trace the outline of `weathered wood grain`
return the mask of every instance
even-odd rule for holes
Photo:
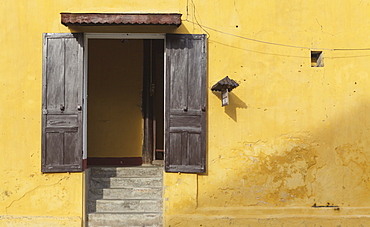
[[[43,79],[42,144],[42,172],[69,172],[82,171],[82,109],[77,108],[83,104],[83,34],[44,34],[43,41]]]
[[[166,36],[166,111],[165,118],[166,126],[165,139],[166,143],[165,148],[165,168],[167,172],[205,173],[206,169],[206,113],[205,109],[206,105],[206,55],[206,35],[188,35],[172,34]]]

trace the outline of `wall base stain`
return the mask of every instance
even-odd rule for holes
[[[328,216],[322,215],[312,216],[298,215],[294,216],[290,215],[282,215],[278,216],[272,215],[267,215],[271,217],[260,217],[256,216],[254,217],[247,215],[237,215],[225,217],[226,216],[216,216],[204,214],[196,214],[192,215],[175,215],[166,217],[165,227],[174,226],[178,227],[187,226],[218,227],[231,226],[236,227],[234,226],[246,227],[244,226],[257,227],[284,226],[285,227],[304,227],[308,226],[317,227],[329,226],[344,227],[364,227],[370,225],[370,215],[361,216],[351,215],[345,216]]]
[[[30,227],[28,226],[37,227],[53,226],[56,227],[81,227],[82,225],[82,218],[78,216],[73,217],[59,216],[26,216],[4,215],[0,215],[0,226],[9,227]]]

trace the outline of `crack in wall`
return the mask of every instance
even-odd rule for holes
[[[29,190],[26,192],[21,196],[17,199],[13,200],[9,205],[5,207],[5,213],[8,214],[8,210],[14,203],[19,201],[24,198],[29,194],[35,191],[40,188],[44,187],[48,187],[57,185],[58,184],[64,180],[68,178],[69,177],[64,177],[60,179],[55,183],[46,185],[39,185],[30,190]]]

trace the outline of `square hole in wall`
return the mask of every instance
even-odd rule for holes
[[[324,62],[323,53],[322,51],[311,51],[311,67],[322,67],[324,66]]]

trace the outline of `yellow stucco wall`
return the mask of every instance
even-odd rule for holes
[[[88,157],[142,157],[142,151],[143,118],[141,114],[143,78],[143,40],[127,40],[124,42],[118,39],[112,40],[103,39],[101,40],[89,40],[88,95]]]
[[[203,175],[187,174],[165,174],[165,226],[173,226],[368,226],[370,209],[369,170],[367,163],[370,157],[369,141],[370,114],[369,66],[370,56],[369,44],[370,22],[370,0],[336,1],[241,1],[168,0],[162,1],[103,0],[27,1],[1,1],[0,58],[0,226],[73,226],[80,226],[82,222],[82,173],[42,174],[40,170],[41,154],[41,86],[42,32],[71,32],[68,28],[60,24],[60,12],[179,12],[183,14],[183,25],[176,29],[171,28],[125,27],[72,29],[76,31],[103,32],[149,32],[208,33],[208,88],[227,75],[241,84],[232,92],[229,106],[222,108],[219,94],[208,91],[208,173]],[[324,68],[310,68],[310,48],[318,48],[324,52]],[[314,204],[320,206],[329,204],[340,208],[311,208]]]
[[[334,4],[329,1],[284,1],[231,1],[217,2],[195,1],[189,5],[189,20],[195,21],[194,28],[198,31],[198,21],[209,36],[209,46],[208,85],[211,86],[226,75],[239,82],[240,86],[231,92],[230,105],[222,108],[219,94],[208,92],[208,173],[204,175],[177,174],[167,174],[165,179],[166,191],[166,224],[173,226],[360,226],[369,225],[369,168],[366,161],[370,158],[369,139],[369,75],[369,50],[343,50],[348,48],[361,49],[370,47],[367,31],[369,27],[369,1],[339,1]],[[310,48],[317,48],[323,51],[325,66],[321,68],[310,67]],[[318,206],[332,205],[340,208],[312,208]]]

